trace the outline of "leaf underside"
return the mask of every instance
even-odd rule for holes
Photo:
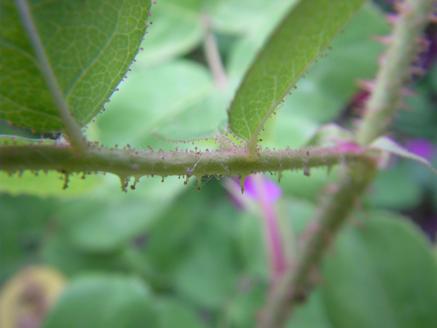
[[[292,7],[268,40],[247,72],[235,96],[228,113],[230,130],[238,136],[251,142],[255,142],[266,121],[314,60],[325,50],[334,37],[360,7],[364,0],[301,0],[298,4]]]
[[[38,34],[71,113],[81,126],[86,124],[99,112],[125,74],[137,51],[145,32],[148,13],[150,4],[150,0],[124,0],[38,1],[29,1],[30,10],[34,20]],[[21,22],[13,0],[0,0],[0,119],[4,119],[17,126],[29,128],[39,132],[60,131],[63,127],[52,98],[40,70],[28,37]]]

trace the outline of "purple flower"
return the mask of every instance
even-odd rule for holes
[[[244,182],[244,189],[247,196],[254,200],[258,200],[260,197],[262,195],[266,202],[270,204],[274,204],[281,197],[282,193],[281,189],[275,182],[268,178],[264,176],[260,176],[258,180],[253,175],[246,178]]]
[[[236,179],[229,179],[226,184],[234,202],[241,208],[249,207],[251,202],[256,203],[259,207],[260,215],[263,220],[264,226],[264,232],[269,258],[272,282],[276,281],[283,273],[286,268],[286,260],[279,224],[279,218],[275,206],[282,194],[281,188],[272,180],[262,175],[251,175],[246,178],[244,182],[244,194],[241,194],[240,187],[240,182]]]
[[[408,151],[425,159],[429,161],[430,160],[432,159],[434,151],[433,146],[433,144],[428,141],[424,139],[411,139],[406,142],[405,146]]]

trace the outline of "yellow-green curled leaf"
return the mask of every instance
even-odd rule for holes
[[[380,137],[373,142],[370,146],[370,148],[379,150],[390,153],[390,154],[405,158],[414,161],[423,165],[429,169],[429,170],[435,174],[437,174],[437,169],[433,167],[431,163],[425,158],[421,156],[415,154],[406,149],[394,141],[387,137]]]

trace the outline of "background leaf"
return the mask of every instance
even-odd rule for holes
[[[277,19],[282,16],[289,6],[297,2],[297,0],[222,0],[207,0],[205,6],[205,10],[212,19],[214,30],[222,33],[233,34],[241,34],[245,35],[263,33],[263,30],[268,30],[277,23]]]
[[[162,129],[172,122],[178,122],[179,129],[196,130],[205,130],[205,124],[209,124],[211,130],[218,125],[213,120],[208,122],[202,117],[214,108],[201,106],[202,115],[193,117],[191,115],[182,123],[178,118],[186,112],[200,105],[212,91],[212,82],[206,70],[200,65],[186,61],[180,60],[151,68],[136,67],[127,81],[120,86],[120,91],[113,96],[107,112],[99,117],[98,124],[101,130],[100,137],[104,144],[111,145],[115,143],[128,143],[132,145],[144,147],[156,143],[156,133],[162,133]],[[164,135],[160,137],[175,138],[176,134]],[[169,80],[178,82],[169,84]]]
[[[202,321],[192,308],[185,303],[179,300],[172,298],[164,298],[159,301],[157,306],[158,310],[159,322],[158,328],[172,328],[176,327],[181,328],[201,328],[206,327]]]
[[[152,9],[152,16],[150,20],[153,24],[149,28],[142,44],[143,51],[141,51],[137,57],[138,64],[142,66],[149,66],[154,65],[187,53],[198,45],[202,41],[203,33],[200,14],[200,1],[196,0],[160,0]]]
[[[331,256],[326,259],[324,273],[326,280],[322,288],[323,296],[330,319],[334,327],[345,328],[350,326],[367,328],[378,327],[393,327],[412,328],[416,327],[433,328],[437,319],[435,308],[437,301],[437,265],[427,241],[417,232],[416,228],[399,216],[374,213],[371,218],[363,222],[363,226],[352,229],[342,234],[335,247]],[[353,296],[355,301],[350,302]]]
[[[141,280],[127,276],[107,275],[91,275],[81,277],[73,281],[64,291],[60,297],[59,301],[49,315],[43,327],[47,328],[56,327],[62,327],[71,328],[76,327],[91,328],[122,327],[131,328],[142,326],[148,326],[152,327],[156,326],[156,316],[155,311],[152,305],[149,293]]]
[[[70,175],[68,178],[68,188],[64,190],[65,176],[57,172],[49,172],[45,173],[41,172],[36,173],[34,172],[27,171],[22,173],[21,176],[15,175],[10,175],[4,172],[0,172],[0,191],[8,193],[12,195],[28,194],[42,196],[42,197],[55,196],[63,197],[67,198],[72,197],[78,197],[101,188],[102,176],[96,175],[89,176],[84,179],[79,175]]]
[[[1,214],[0,227],[0,283],[12,273],[16,271],[26,264],[33,263],[37,256],[47,230],[47,225],[54,212],[54,206],[55,202],[51,199],[45,200],[27,196],[10,196],[0,194],[0,210]]]
[[[409,165],[413,163],[401,163],[387,170],[379,171],[370,191],[366,196],[366,200],[374,207],[396,209],[404,209],[413,207],[418,205],[422,196],[423,191],[420,185],[415,181],[416,179],[413,173],[413,166],[417,164]]]

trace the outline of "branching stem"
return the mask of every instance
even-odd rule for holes
[[[276,284],[261,314],[261,319],[258,326],[264,328],[283,327],[297,302],[304,298],[314,283],[312,273],[318,267],[327,248],[335,238],[342,225],[346,222],[358,201],[371,183],[377,171],[376,162],[371,160],[350,163],[342,170],[338,183],[334,185],[328,190],[308,233],[309,237],[299,258],[297,265],[287,270],[283,275],[283,279]],[[402,95],[402,90],[411,73],[411,65],[418,52],[420,37],[432,12],[432,8],[437,0],[406,0],[400,7],[399,18],[394,28],[393,38],[383,62],[375,83],[373,92],[367,104],[367,109],[356,138],[361,144],[366,145],[384,133],[397,109]]]
[[[69,141],[74,148],[79,151],[84,151],[87,145],[79,126],[69,111],[68,105],[65,99],[53,70],[46,52],[45,51],[30,10],[27,0],[15,0],[16,6],[18,10],[23,26],[26,31],[35,53],[42,75],[43,75],[58,111],[62,121],[66,135]]]
[[[248,157],[245,149],[236,149],[225,151],[220,150],[214,151],[139,151],[131,149],[110,149],[91,147],[86,153],[78,154],[71,147],[46,145],[10,145],[0,147],[0,170],[7,171],[12,173],[24,170],[54,170],[68,173],[81,172],[104,172],[113,173],[124,177],[131,176],[157,175],[164,176],[204,176],[208,175],[227,176],[245,176],[258,172],[278,172],[286,170],[294,170],[312,167],[329,166],[367,156],[363,151],[349,150],[337,147],[304,149],[300,150],[260,150],[260,156],[253,160]]]

